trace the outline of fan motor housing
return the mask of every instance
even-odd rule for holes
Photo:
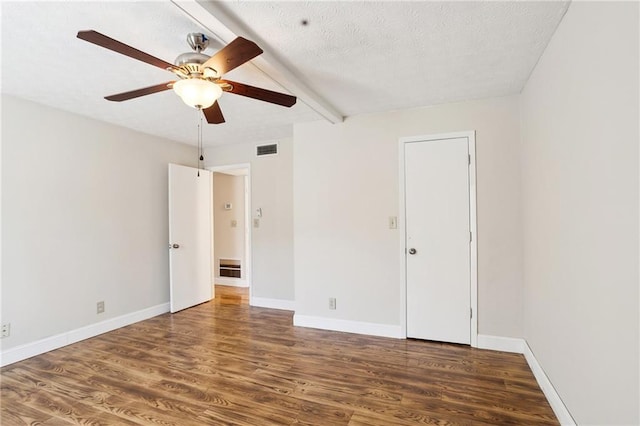
[[[178,66],[193,64],[197,64],[200,65],[207,61],[210,57],[202,53],[209,45],[209,40],[206,35],[199,33],[189,33],[187,36],[187,42],[193,50],[192,52],[187,52],[180,55],[176,58],[175,63]]]
[[[197,52],[187,52],[178,56],[175,61],[175,65],[180,66],[187,64],[202,64],[208,60],[210,56]]]
[[[178,56],[175,61],[175,64],[179,69],[178,75],[182,78],[189,78],[196,77],[200,78],[204,77],[208,79],[215,79],[219,78],[218,72],[212,68],[202,69],[201,65],[205,63],[211,57],[200,52],[206,49],[209,44],[209,39],[203,33],[190,33],[187,37],[187,42],[194,51],[184,53]]]

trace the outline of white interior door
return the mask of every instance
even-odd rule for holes
[[[469,161],[469,143],[466,137],[404,143],[406,246],[406,289],[407,337],[449,342],[469,344],[471,333],[470,311],[471,307]]]
[[[175,312],[211,300],[213,296],[212,273],[212,179],[209,171],[169,163],[169,215],[170,279],[170,311]]]

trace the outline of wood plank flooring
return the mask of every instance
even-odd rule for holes
[[[292,327],[292,312],[248,307],[246,289],[216,286],[216,300],[175,314],[166,314],[1,368],[1,425],[258,425],[348,425],[352,426],[433,424],[440,425],[558,425],[554,415],[521,355],[480,350],[462,346],[421,341],[381,338]]]

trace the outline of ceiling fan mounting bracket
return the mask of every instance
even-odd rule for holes
[[[194,51],[199,53],[206,49],[209,44],[209,40],[207,36],[201,33],[189,33],[187,36],[187,41],[190,46]]]

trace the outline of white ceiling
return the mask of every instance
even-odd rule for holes
[[[404,2],[290,1],[285,2],[247,1],[200,3],[194,1],[166,2],[1,2],[1,92],[141,131],[190,144],[196,144],[198,113],[184,104],[171,90],[120,103],[105,101],[104,96],[173,80],[173,74],[75,38],[78,30],[93,29],[169,62],[190,49],[184,40],[188,32],[204,32],[214,39],[206,53],[211,55],[238,34],[257,41],[266,54],[224,76],[230,79],[273,90],[289,92],[299,97],[298,103],[290,109],[226,93],[219,101],[227,122],[221,125],[204,125],[204,146],[276,139],[291,136],[293,123],[318,120],[328,116],[347,116],[519,93],[567,8],[569,2]]]

